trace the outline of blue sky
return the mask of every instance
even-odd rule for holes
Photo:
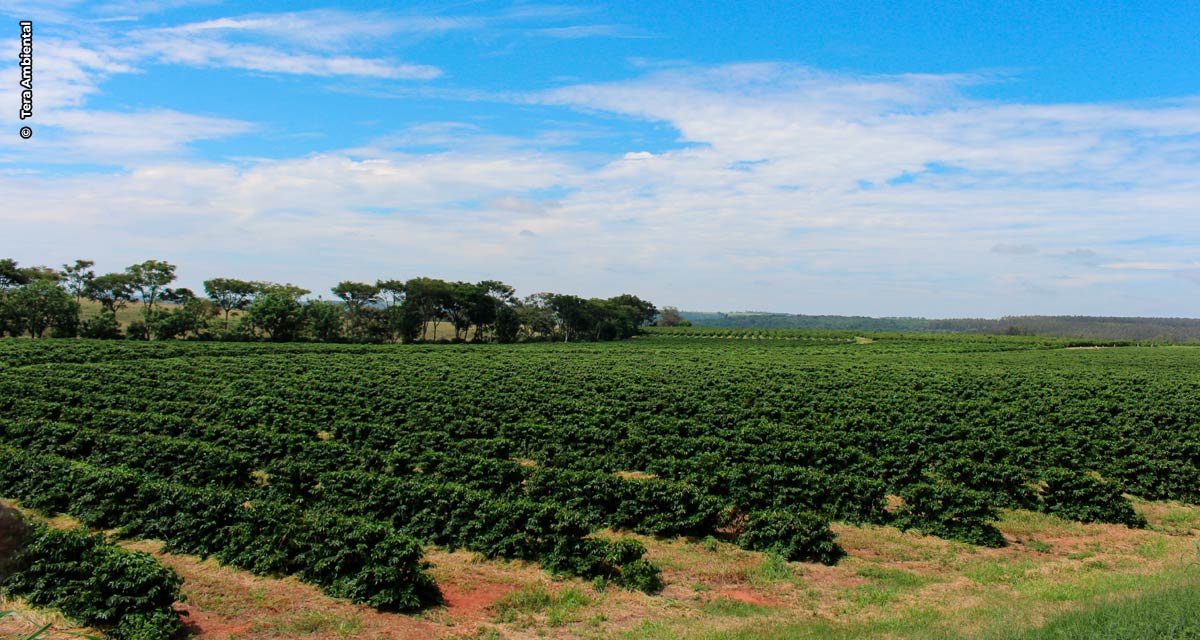
[[[548,290],[604,297],[627,291],[686,309],[930,316],[993,316],[1025,313],[1200,316],[1200,3],[1137,2],[609,2],[605,3],[427,2],[382,8],[374,3],[44,0],[0,3],[11,29],[0,35],[0,50],[12,50],[10,81],[0,88],[0,190],[0,253],[24,264],[58,264],[84,257],[111,271],[151,257],[173,261],[187,287],[217,275],[294,282],[325,296],[336,281],[429,276],[457,280],[503,279],[525,294]],[[35,22],[35,117],[21,123],[15,59],[21,18]],[[16,134],[25,123],[36,131],[29,141]]]

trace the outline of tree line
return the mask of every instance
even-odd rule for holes
[[[364,282],[343,281],[330,290],[337,300],[305,299],[313,292],[295,285],[220,277],[204,281],[204,297],[186,288],[170,286],[176,281],[176,266],[161,260],[146,260],[118,272],[95,274],[92,260],[78,260],[57,270],[46,267],[20,267],[13,259],[0,259],[0,336],[75,337],[106,339],[182,339],[299,341],[424,342],[437,339],[439,325],[453,328],[455,342],[508,342],[545,340],[598,341],[630,338],[661,315],[653,304],[628,293],[605,299],[554,293],[538,293],[519,299],[513,287],[500,281],[454,282],[425,277]],[[116,315],[134,301],[141,303],[140,317],[123,326]],[[98,314],[82,314],[84,298],[100,305]]]

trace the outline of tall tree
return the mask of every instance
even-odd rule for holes
[[[224,312],[224,327],[227,331],[229,327],[229,317],[232,310],[243,310],[249,305],[258,289],[258,285],[252,282],[231,278],[214,278],[203,282],[206,293],[216,306]]]
[[[155,305],[159,302],[162,294],[175,279],[175,266],[164,261],[154,260],[147,260],[142,263],[130,266],[126,270],[130,285],[137,291],[144,306],[143,311],[147,317],[153,314]]]
[[[62,275],[65,283],[67,291],[75,297],[78,303],[87,291],[88,284],[95,278],[95,274],[91,269],[94,265],[94,261],[77,259],[73,265],[63,265]]]
[[[296,296],[283,289],[276,289],[259,296],[255,300],[247,309],[245,318],[253,326],[265,332],[271,341],[289,341],[298,338],[303,327],[303,309]]]
[[[100,303],[105,311],[114,315],[120,309],[124,307],[127,302],[132,301],[134,291],[128,274],[120,273],[111,273],[94,277],[89,283],[83,294],[89,299]]]
[[[449,294],[450,284],[442,280],[422,277],[408,280],[405,284],[406,296],[405,305],[419,310],[422,324],[421,331],[421,340],[426,340],[428,323],[434,323],[434,337],[436,338],[438,324],[445,318],[443,314]]]
[[[297,301],[304,296],[309,294],[311,291],[289,283],[284,283],[262,282],[253,282],[255,289],[255,299],[270,293],[276,293],[288,296]]]
[[[455,330],[455,341],[461,340],[466,334],[471,324],[471,314],[476,298],[485,295],[483,291],[474,284],[462,282],[456,282],[448,285],[441,302],[441,314],[450,320]]]
[[[209,319],[217,314],[217,308],[208,300],[197,297],[189,288],[170,289],[163,293],[162,300],[177,305],[168,311],[159,310],[146,323],[149,331],[158,340],[171,339],[191,333],[199,334],[207,328]]]
[[[389,339],[394,340],[398,338],[403,331],[405,320],[402,306],[406,298],[405,282],[397,279],[377,280],[376,285],[380,292],[380,298],[383,302],[389,334]]]
[[[57,335],[74,337],[77,331],[79,312],[79,304],[53,280],[42,278],[36,278],[13,292],[10,298],[13,314],[24,331],[34,338],[42,338],[48,328],[55,327]]]
[[[366,283],[347,281],[343,281],[330,290],[344,302],[352,336],[359,338],[364,337],[365,314],[366,310],[379,301],[380,290],[378,286]]]
[[[557,321],[563,333],[564,341],[569,341],[588,329],[590,318],[587,301],[577,296],[566,294],[550,294],[546,301],[554,312]]]
[[[634,295],[625,293],[611,298],[608,300],[627,310],[625,313],[629,315],[633,322],[635,327],[643,326],[652,323],[659,312],[651,302],[643,300]]]
[[[557,326],[557,318],[553,308],[549,305],[549,299],[555,294],[545,293],[531,294],[514,306],[522,330],[525,334],[527,339],[552,339]]]
[[[515,290],[510,286],[502,282],[494,280],[485,280],[475,285],[471,298],[470,317],[470,323],[474,325],[475,329],[474,341],[480,341],[489,330],[494,329],[502,309],[511,306],[515,301]]]
[[[29,277],[25,270],[21,269],[16,261],[10,258],[0,259],[0,289],[9,289],[29,283]]]
[[[656,322],[657,326],[668,327],[678,326],[684,320],[677,308],[672,306],[662,308],[660,316]]]
[[[324,342],[329,342],[341,339],[342,335],[343,315],[340,306],[332,302],[320,300],[308,301],[304,306],[303,313],[305,328],[314,339]]]

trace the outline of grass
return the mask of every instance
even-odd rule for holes
[[[765,639],[788,638],[926,640],[1085,638],[1087,628],[1107,629],[1110,617],[1119,630],[1122,616],[1143,616],[1136,609],[1140,598],[1172,597],[1181,601],[1195,597],[1194,585],[1200,577],[1200,545],[1194,538],[1200,507],[1170,503],[1137,503],[1137,508],[1152,524],[1148,530],[1073,522],[1035,512],[1005,511],[997,525],[1011,543],[1003,549],[985,549],[882,527],[834,526],[850,556],[836,567],[802,564],[803,573],[790,582],[777,572],[782,565],[764,556],[757,567],[746,568],[744,582],[768,593],[774,603],[768,616],[739,616],[722,609],[719,584],[713,587],[713,602],[702,617],[660,617],[625,630],[624,638]],[[1100,638],[1189,638],[1200,640],[1200,636],[1169,636],[1177,618],[1200,618],[1186,601],[1163,607],[1162,620]],[[1164,525],[1185,528],[1189,537],[1167,534]],[[1132,596],[1129,606],[1109,615],[1110,606]],[[674,563],[682,568],[689,560],[673,552]],[[1077,625],[1082,635],[1069,635],[1070,625]],[[717,557],[735,553],[719,548]],[[657,553],[656,543],[647,543],[652,553]]]
[[[718,597],[702,604],[699,608],[703,613],[714,616],[749,617],[769,613],[772,609],[762,605],[724,597]]]
[[[972,580],[983,585],[1008,584],[1015,584],[1021,581],[1031,569],[1037,565],[1033,560],[1014,561],[1009,559],[989,558],[972,563],[961,573]]]
[[[515,561],[482,560],[474,554],[429,548],[432,575],[456,596],[458,604],[413,616],[382,614],[331,599],[289,577],[281,580],[248,576],[207,561],[162,555],[185,575],[186,606],[244,629],[235,636],[249,640],[286,637],[316,638],[400,636],[504,638],[752,639],[1001,640],[1164,638],[1200,640],[1181,620],[1200,620],[1195,604],[1200,576],[1200,507],[1167,502],[1136,502],[1135,507],[1151,523],[1148,529],[1076,523],[1038,513],[1006,511],[997,524],[1011,544],[1001,549],[985,549],[886,527],[833,525],[849,556],[836,566],[788,562],[777,556],[746,551],[721,540],[657,539],[625,533],[599,532],[605,536],[633,537],[647,546],[649,558],[663,568],[667,589],[654,598],[612,586],[598,590],[588,581],[573,579],[550,581],[537,565]],[[157,542],[122,543],[159,555]]]
[[[931,577],[919,575],[909,571],[877,564],[869,564],[856,569],[856,575],[869,581],[868,583],[852,588],[847,595],[850,601],[859,607],[882,606],[891,603],[903,594],[911,592],[938,580]]]
[[[1051,619],[1043,627],[1027,630],[1013,635],[995,636],[1007,640],[1132,640],[1152,639],[1175,640],[1200,640],[1200,582],[1119,601],[1107,601]]]
[[[318,610],[302,610],[297,612],[262,620],[259,629],[281,637],[292,637],[300,635],[331,634],[343,638],[357,638],[362,630],[362,620],[356,615],[341,616]]]
[[[773,553],[767,553],[759,564],[747,573],[749,583],[756,586],[762,586],[780,582],[792,582],[797,584],[801,582],[802,570],[790,563],[781,556]]]
[[[553,592],[540,585],[524,587],[494,603],[491,609],[496,613],[496,622],[511,624],[521,627],[528,627],[539,621],[543,621],[548,627],[558,627],[578,620],[577,610],[593,603],[593,598],[585,594],[581,588],[575,585]]]

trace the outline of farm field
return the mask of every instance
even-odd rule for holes
[[[660,331],[623,343],[401,346],[12,340],[0,342],[0,496],[35,517],[111,531],[125,546],[152,553],[182,576],[190,629],[200,637],[1009,637],[1065,617],[1164,594],[1194,601],[1200,543],[1200,349],[1031,338],[695,329]]]

